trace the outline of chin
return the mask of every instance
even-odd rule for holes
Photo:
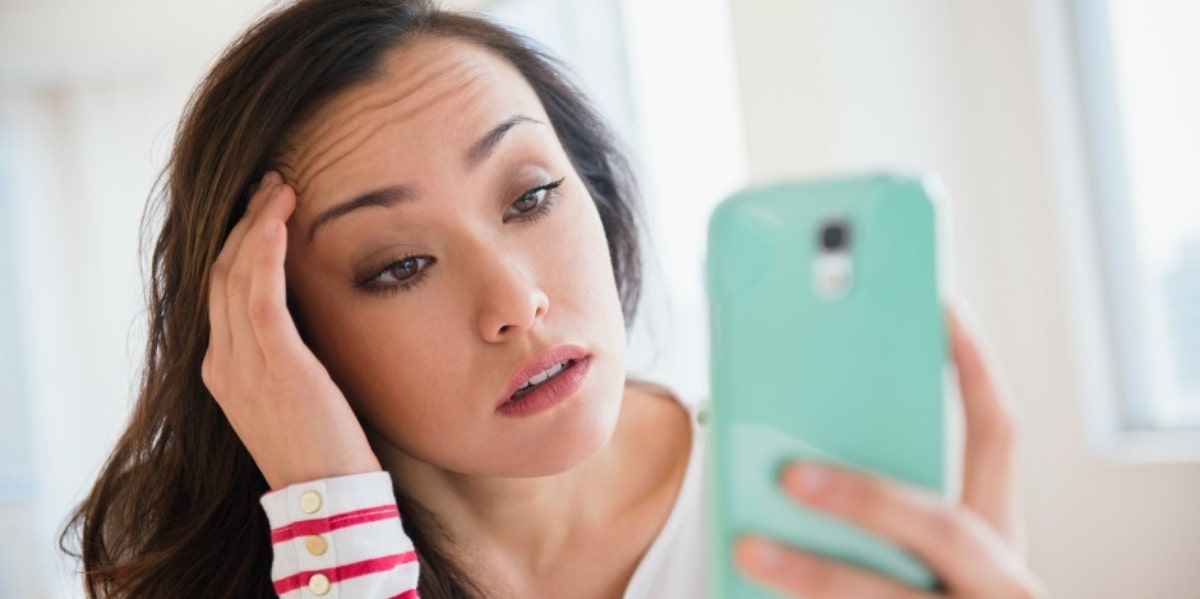
[[[578,466],[601,451],[613,436],[620,411],[624,387],[624,376],[603,377],[604,388],[586,390],[550,413],[534,417],[519,433],[520,439],[514,441],[493,466],[493,473],[500,476],[521,477],[549,476],[566,472]]]

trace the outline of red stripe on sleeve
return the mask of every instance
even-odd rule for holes
[[[419,599],[418,593],[416,589],[410,589],[399,594],[389,599]]]
[[[331,570],[322,570],[301,572],[273,582],[276,594],[281,595],[307,584],[312,576],[319,573],[327,576],[332,584],[357,577],[388,570],[400,565],[416,561],[416,552],[410,551],[404,553],[381,557],[335,567]],[[400,597],[406,596],[402,593]]]
[[[299,521],[272,531],[270,541],[274,544],[282,543],[297,537],[325,533],[353,525],[399,517],[399,512],[396,505],[386,505],[338,514],[324,518]]]

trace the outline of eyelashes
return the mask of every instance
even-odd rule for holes
[[[539,194],[542,194],[540,199],[531,207],[526,210],[518,210],[514,216],[528,222],[533,222],[546,215],[557,199],[557,189],[565,178],[561,178],[557,180],[543,184],[527,191],[509,206],[512,207],[523,201],[534,198]]]
[[[411,254],[390,262],[374,274],[364,279],[355,281],[354,285],[363,290],[372,293],[403,291],[416,285],[427,276],[427,266],[433,262],[432,257],[413,254]],[[400,278],[393,276],[394,282],[383,281],[385,275],[394,274],[397,269],[404,268],[413,274]],[[413,263],[423,263],[425,264],[413,271]]]
[[[367,293],[377,294],[391,293],[409,290],[422,282],[428,275],[428,267],[437,261],[431,256],[416,254],[407,254],[401,257],[388,260],[383,266],[372,270],[370,275],[353,280],[353,286]],[[525,224],[531,224],[548,215],[556,205],[558,200],[558,188],[566,178],[562,177],[554,181],[547,182],[528,190],[510,204],[503,219],[505,223],[514,218]],[[531,207],[524,210],[511,210],[517,205],[531,200],[537,200]]]

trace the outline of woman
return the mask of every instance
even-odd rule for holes
[[[554,63],[522,38],[482,20],[403,0],[303,0],[266,17],[232,46],[204,81],[182,121],[162,191],[166,212],[153,257],[150,334],[142,391],[129,426],[74,520],[91,597],[315,596],[384,597],[541,596],[551,597],[694,596],[705,593],[698,502],[704,432],[678,398],[660,388],[625,380],[624,349],[640,286],[636,198],[628,167],[607,128]],[[937,571],[950,595],[1029,596],[1037,585],[1016,556],[1010,420],[973,343],[958,326],[953,336],[970,426],[963,505],[952,507],[914,490],[844,472],[796,466],[781,481],[798,500],[846,517],[909,547]],[[731,558],[765,585],[805,596],[921,595],[870,574],[757,539],[746,539]]]

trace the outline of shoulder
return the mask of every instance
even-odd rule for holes
[[[657,431],[672,430],[695,442],[685,445],[704,444],[709,422],[709,401],[707,397],[690,397],[681,395],[664,384],[642,379],[626,378],[626,395],[648,399],[642,402],[649,406],[650,417],[647,419]]]
[[[666,449],[663,454],[671,456],[662,466],[656,482],[660,508],[656,537],[635,571],[624,596],[628,599],[639,599],[669,596],[707,596],[706,577],[696,577],[696,571],[706,571],[708,549],[704,514],[703,455],[705,451],[706,407],[704,400],[689,401],[661,384],[630,380],[629,385],[659,418],[658,422],[648,419],[658,432],[652,442]]]
[[[638,406],[633,412],[638,414],[630,430],[635,445],[639,446],[635,453],[642,456],[660,455],[658,476],[663,480],[674,480],[681,479],[688,463],[695,436],[697,415],[695,406],[684,401],[670,389],[660,384],[644,380],[628,378],[626,400]]]
[[[673,420],[676,427],[680,424],[688,424],[690,429],[691,422],[698,419],[703,420],[699,415],[702,411],[698,401],[687,401],[665,385],[643,379],[627,378],[627,393],[649,400],[645,402],[648,406],[654,420],[669,423]]]

